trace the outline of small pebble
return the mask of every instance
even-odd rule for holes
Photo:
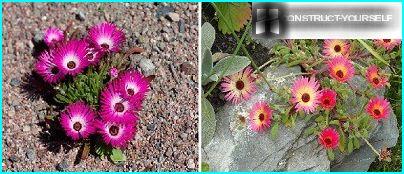
[[[172,12],[171,12],[167,14],[167,18],[172,21],[174,22],[178,22],[180,19],[180,18],[179,14]]]
[[[36,158],[36,154],[35,149],[29,148],[31,149],[27,149],[26,153],[26,157],[31,161],[34,161]]]
[[[184,33],[185,31],[185,24],[184,20],[181,19],[178,23],[179,28],[179,32],[181,33]]]
[[[56,166],[56,169],[59,171],[67,171],[69,168],[69,166],[67,162],[65,161],[67,160],[64,160]]]
[[[31,129],[32,128],[28,125],[24,125],[23,130],[23,132],[29,132]]]
[[[42,40],[43,42],[44,34],[42,31],[39,31],[35,33],[33,40],[35,44],[40,43]]]
[[[80,21],[85,21],[86,17],[84,13],[81,11],[77,13],[76,14],[76,19]]]
[[[18,78],[12,78],[10,81],[10,85],[14,87],[19,86],[20,86],[21,82]]]
[[[191,62],[187,61],[187,62],[182,63],[180,67],[182,72],[183,72],[187,75],[192,75],[196,74],[196,70],[195,72],[196,68],[195,67]]]
[[[189,159],[187,162],[187,167],[191,169],[194,169],[196,167],[195,163],[193,159]]]
[[[154,74],[156,68],[152,61],[152,60],[144,58],[142,59],[141,59],[139,63],[139,67],[141,68],[143,73],[145,76],[149,76]]]

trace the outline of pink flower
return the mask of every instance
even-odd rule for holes
[[[55,45],[56,44],[64,40],[64,33],[60,29],[52,27],[50,27],[45,31],[44,38],[45,43],[50,47],[54,47]]]
[[[258,102],[254,104],[252,109],[250,112],[249,117],[249,121],[251,129],[255,132],[263,132],[267,130],[270,126],[271,125],[272,111],[268,104],[264,102]]]
[[[89,40],[96,49],[105,52],[117,52],[119,51],[122,44],[125,40],[125,36],[124,33],[113,24],[111,23],[105,22],[92,27],[91,27],[88,34],[88,38]]]
[[[351,61],[341,56],[338,56],[332,59],[327,62],[329,72],[331,77],[341,83],[343,83],[349,80],[353,77],[355,73],[355,69]]]
[[[223,78],[223,81],[220,88],[223,93],[226,93],[225,98],[227,101],[231,101],[233,103],[239,103],[240,101],[249,99],[254,92],[256,92],[256,85],[254,81],[255,79],[251,76],[253,71],[252,67],[248,67],[243,70],[237,73]]]
[[[88,65],[88,60],[84,57],[87,53],[86,49],[88,45],[87,44],[87,43],[81,40],[72,40],[68,42],[55,49],[54,54],[54,62],[57,66],[59,70],[63,72],[64,74],[68,74],[74,76],[82,72]]]
[[[326,40],[324,41],[323,50],[323,54],[332,58],[334,57],[341,56],[348,57],[350,46],[349,42],[348,42],[344,40]]]
[[[97,124],[98,131],[102,136],[102,138],[105,143],[110,145],[116,148],[123,148],[127,146],[128,141],[132,140],[136,132],[136,122],[132,122],[126,123],[128,122],[107,121],[103,120],[105,121],[98,121]]]
[[[121,88],[121,93],[123,93],[125,97],[129,98],[132,100],[140,100],[140,102],[142,102],[146,94],[150,89],[150,85],[148,81],[139,71],[133,70],[130,70],[123,72],[123,74],[119,76],[119,81]]]
[[[79,101],[74,103],[70,104],[66,107],[65,111],[61,113],[61,114],[60,120],[62,128],[65,130],[66,134],[74,140],[84,139],[89,137],[89,135],[90,135],[96,131],[96,129],[94,124],[95,118],[95,114],[91,107],[87,105],[83,102]]]
[[[297,105],[294,107],[298,110],[297,111],[303,110],[305,113],[309,113],[314,112],[316,108],[320,102],[319,100],[321,96],[321,92],[319,91],[318,91],[320,86],[318,82],[314,79],[316,78],[311,78],[301,77],[295,81],[291,89],[292,93],[292,102]]]
[[[111,69],[110,67],[109,74],[111,78],[115,78],[118,77],[119,71],[119,70],[114,67],[112,67]]]
[[[96,49],[92,47],[88,47],[86,51],[88,52],[86,53],[85,57],[90,65],[98,65],[98,64],[103,56],[105,55],[105,53]]]
[[[399,39],[377,39],[379,40],[374,40],[374,44],[379,47],[381,47],[388,51],[390,51],[395,47],[401,44],[401,40]]]
[[[51,84],[54,84],[60,82],[64,77],[64,75],[59,69],[53,62],[53,58],[52,54],[47,51],[43,51],[45,52],[42,52],[38,59],[38,60],[35,64],[35,70],[44,80],[45,81]]]
[[[131,100],[129,99],[124,97],[124,93],[123,95],[120,90],[122,88],[120,83],[117,81],[111,81],[102,91],[100,97],[100,110],[99,112],[101,117],[105,120],[118,121],[127,122],[131,122],[135,120],[137,116],[133,113],[135,108],[140,108],[141,102],[138,100]]]

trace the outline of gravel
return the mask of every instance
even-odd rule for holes
[[[185,62],[189,62],[196,66],[198,58],[198,24],[197,3],[46,3],[3,3],[3,33],[4,37],[3,44],[3,159],[9,159],[3,163],[3,171],[138,171],[196,171],[198,167],[198,97],[198,77],[194,73],[188,74],[182,72],[180,66]],[[38,94],[38,90],[46,91],[46,87],[42,88],[32,88],[35,84],[41,81],[28,81],[36,58],[32,56],[37,45],[41,43],[42,33],[47,27],[54,26],[64,29],[69,24],[83,32],[89,27],[106,20],[114,23],[125,31],[127,40],[124,48],[136,46],[146,50],[138,56],[133,57],[132,65],[140,70],[156,76],[151,85],[151,91],[145,100],[143,110],[139,112],[140,121],[137,128],[137,134],[124,151],[128,161],[121,165],[114,165],[107,158],[100,159],[92,154],[75,166],[74,162],[80,147],[72,146],[69,139],[63,133],[55,134],[44,131],[43,121],[45,116],[58,113],[44,112],[49,107],[44,92]],[[165,18],[168,13],[177,13],[180,21],[174,22]],[[179,37],[181,30],[183,35]]]

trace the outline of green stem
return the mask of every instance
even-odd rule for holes
[[[272,59],[266,62],[262,65],[259,67],[258,68],[258,69],[253,72],[256,73],[257,73],[258,70],[260,70],[269,64],[273,62],[276,62],[274,61],[276,60]]]
[[[272,88],[268,81],[266,79],[263,75],[261,71],[259,69],[255,62],[254,62],[252,58],[248,52],[248,51],[243,44],[242,46],[242,50],[244,54],[248,57],[251,62],[251,63],[255,70],[257,70],[259,76],[264,79],[270,90],[271,89],[272,91]],[[212,5],[215,9],[217,13],[223,20],[226,25],[229,29],[231,28],[228,22],[222,13],[216,5],[215,3],[211,3]],[[234,30],[231,30],[231,33],[238,43],[240,40]],[[251,21],[250,22],[251,24]]]
[[[360,136],[367,144],[373,151],[373,152],[379,156],[380,156],[380,153],[374,148],[372,144],[370,144],[370,142],[360,134]]]
[[[329,119],[330,111],[328,110],[325,111],[326,121],[326,125],[328,128],[329,123]]]
[[[247,25],[246,29],[243,35],[242,36],[241,40],[236,41],[238,42],[238,43],[236,48],[232,56],[236,56],[238,53],[240,48],[246,37],[247,33],[249,33],[249,32],[251,25],[251,20]],[[206,93],[204,93],[203,97],[205,98],[210,95],[210,94],[213,90],[218,84],[225,73],[229,68],[230,64],[228,64],[225,69],[226,70],[222,71],[220,75],[218,80],[210,87]]]
[[[363,46],[376,58],[380,61],[387,66],[389,66],[388,62],[383,59],[374,49],[367,44],[361,39],[357,39],[362,45]]]

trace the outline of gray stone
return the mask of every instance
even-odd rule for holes
[[[312,121],[306,122],[301,119],[297,119],[295,127],[287,128],[281,124],[279,128],[277,139],[273,139],[268,135],[270,131],[263,133],[256,133],[250,130],[248,126],[240,121],[240,116],[246,118],[248,123],[248,114],[253,104],[259,101],[265,101],[275,104],[280,104],[284,103],[277,94],[273,93],[268,89],[267,85],[262,82],[258,86],[258,90],[249,100],[236,104],[226,103],[223,107],[218,109],[216,113],[217,124],[216,125],[216,132],[213,138],[202,151],[202,161],[208,163],[212,171],[331,171],[367,171],[371,163],[375,160],[375,156],[369,147],[362,142],[361,148],[348,155],[341,155],[335,149],[336,157],[334,161],[330,162],[324,149],[317,141],[317,137],[313,135],[308,137],[302,136],[306,129],[312,125]],[[370,141],[375,147],[380,149],[383,146],[392,147],[396,144],[399,133],[397,126],[396,116],[392,113],[389,118],[379,123],[373,122],[375,129],[370,132]],[[284,87],[289,88],[298,76],[288,77],[284,79],[276,79],[276,78],[287,75],[301,73],[300,67],[288,68],[284,66],[279,67],[269,67],[263,73],[267,79],[274,79],[270,82],[273,88],[279,89]],[[360,107],[353,106],[363,106],[368,100],[358,96],[347,103],[345,108],[349,108],[347,113],[356,113]],[[362,76],[355,76],[350,82],[352,87],[362,88],[368,84]],[[376,92],[381,96],[385,90],[381,90]]]
[[[239,104],[227,104],[217,112],[216,116],[217,120],[216,133],[213,139],[205,148],[206,154],[201,158],[209,164],[212,171],[283,171],[287,170],[300,171],[326,171],[330,165],[324,150],[319,150],[317,142],[313,138],[309,139],[302,136],[304,129],[309,126],[303,121],[297,121],[295,127],[291,128],[287,128],[281,124],[280,128],[278,138],[274,140],[266,133],[255,133],[251,131],[249,127],[241,123],[238,117],[242,116],[248,119],[249,110],[255,102],[260,101],[279,102],[276,98],[276,94],[269,92],[268,87],[264,84],[250,99]],[[296,67],[292,68],[288,68],[283,66],[274,68],[270,67],[263,74],[269,79],[286,75],[300,73],[300,68]],[[297,76],[284,79],[275,80],[270,83],[277,88],[289,87]],[[294,155],[302,151],[319,151],[311,155]],[[312,146],[303,146],[304,143],[297,144],[300,142],[312,142]],[[295,162],[302,159],[305,160],[305,163]],[[324,161],[318,164],[318,160]]]
[[[275,39],[259,38],[254,38],[253,40],[258,43],[259,43],[263,46],[269,48],[267,49],[271,49],[276,42],[279,42],[279,40]]]
[[[350,154],[346,156],[344,156],[338,160],[333,161],[331,168],[332,171],[367,171],[372,162],[373,162],[377,159],[377,155],[374,153],[370,147],[362,142],[363,145],[359,149],[355,150]],[[378,123],[377,127],[375,132],[370,135],[369,143],[376,149],[379,150],[386,147],[388,148],[393,147],[396,145],[399,135],[399,131],[397,127],[397,122],[396,115],[391,114],[388,119],[383,120]]]
[[[155,68],[156,68],[152,61],[152,60],[144,58],[142,59],[141,59],[139,63],[139,67],[140,67],[142,71],[145,76],[153,75],[155,72]]]

